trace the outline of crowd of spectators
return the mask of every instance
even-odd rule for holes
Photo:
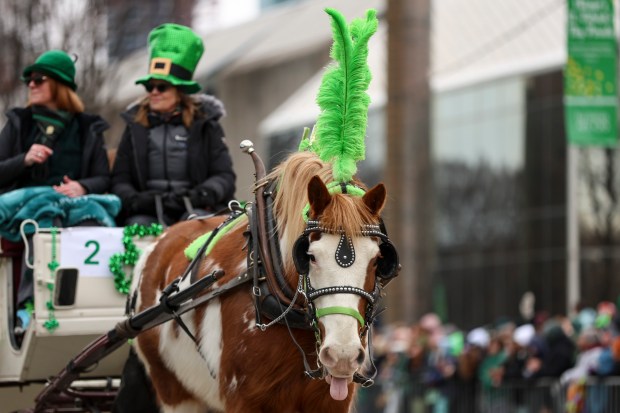
[[[373,358],[378,370],[376,385],[358,393],[357,413],[380,413],[506,412],[533,411],[540,413],[556,411],[549,386],[534,411],[523,407],[528,391],[544,380],[555,383],[556,393],[561,393],[562,411],[573,413],[584,412],[607,412],[604,400],[588,400],[584,393],[587,378],[620,375],[620,315],[613,302],[601,302],[594,308],[579,308],[573,316],[551,315],[543,311],[533,314],[531,318],[518,321],[503,319],[490,326],[483,326],[464,331],[451,324],[442,322],[436,314],[426,314],[414,325],[387,325],[375,333]]]

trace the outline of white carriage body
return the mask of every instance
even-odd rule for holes
[[[2,311],[0,315],[0,383],[25,383],[44,380],[56,374],[90,342],[108,331],[125,318],[126,296],[115,289],[113,276],[108,268],[110,254],[116,252],[123,253],[122,238],[122,228],[81,227],[60,229],[54,237],[49,230],[42,229],[33,236],[34,292],[34,312],[20,348],[16,347],[9,334],[10,319],[12,315],[13,263],[10,257],[0,257],[0,307]],[[46,303],[56,294],[55,274],[66,269],[77,269],[78,273],[74,305],[55,306],[54,313],[59,325],[51,332],[43,325],[50,318]],[[119,377],[130,347],[127,344],[107,357],[92,371],[82,376],[101,377]],[[140,250],[153,241],[153,236],[133,240]],[[59,267],[54,274],[47,265],[53,260],[54,250]],[[48,289],[48,283],[53,283],[54,288]],[[128,274],[132,269],[126,268]]]

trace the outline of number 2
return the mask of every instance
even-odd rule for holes
[[[87,248],[92,245],[94,245],[94,251],[85,259],[84,264],[87,265],[98,265],[99,261],[94,260],[95,255],[99,252],[100,246],[98,242],[93,240],[90,240],[85,243],[85,247]]]

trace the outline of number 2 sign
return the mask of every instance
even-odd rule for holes
[[[60,248],[61,253],[59,262],[61,268],[75,268],[79,269],[80,277],[111,277],[112,275],[108,267],[109,261],[111,256],[116,253],[122,253],[124,249],[122,242],[123,228],[91,227],[76,227],[62,229]]]

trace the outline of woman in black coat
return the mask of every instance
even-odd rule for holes
[[[28,88],[28,104],[22,108],[13,108],[6,113],[8,119],[0,134],[0,194],[28,187],[50,186],[57,192],[71,198],[92,194],[100,194],[108,191],[110,180],[109,165],[102,134],[109,126],[101,117],[84,113],[84,106],[76,91],[74,62],[64,51],[52,50],[41,54],[34,63],[23,70],[22,79]],[[18,339],[23,334],[31,318],[25,308],[34,296],[32,271],[23,263],[17,298],[15,329]],[[86,218],[77,225],[99,225],[95,220]]]
[[[192,213],[201,214],[213,212],[226,205],[234,197],[236,177],[232,167],[232,162],[219,120],[224,113],[223,106],[219,100],[207,95],[191,95],[201,90],[200,85],[191,78],[204,50],[202,39],[189,28],[181,25],[168,23],[159,26],[152,30],[148,38],[150,54],[149,73],[134,83],[144,85],[147,94],[139,103],[123,114],[127,126],[119,145],[112,175],[112,192],[121,198],[123,205],[121,224],[138,224],[145,225],[157,222],[163,225],[169,225]]]
[[[50,185],[58,192],[71,197],[103,193],[108,190],[110,181],[108,158],[104,145],[103,133],[109,126],[101,117],[84,113],[84,105],[75,91],[77,87],[74,82],[75,66],[70,57],[63,51],[53,50],[41,55],[35,63],[24,70],[22,79],[28,88],[28,105],[24,108],[13,108],[6,113],[8,121],[0,133],[0,194],[24,187]]]
[[[163,81],[153,81],[146,86],[151,90],[141,103],[131,108],[122,115],[127,125],[118,149],[112,175],[112,192],[121,198],[123,205],[120,223],[126,225],[136,223],[144,225],[156,222],[169,225],[190,213],[205,214],[225,207],[234,196],[236,175],[233,170],[231,157],[224,139],[224,133],[218,121],[224,113],[223,106],[220,101],[209,95],[187,95],[181,89]],[[157,104],[153,104],[153,98],[158,98]],[[166,105],[160,105],[163,98]]]

